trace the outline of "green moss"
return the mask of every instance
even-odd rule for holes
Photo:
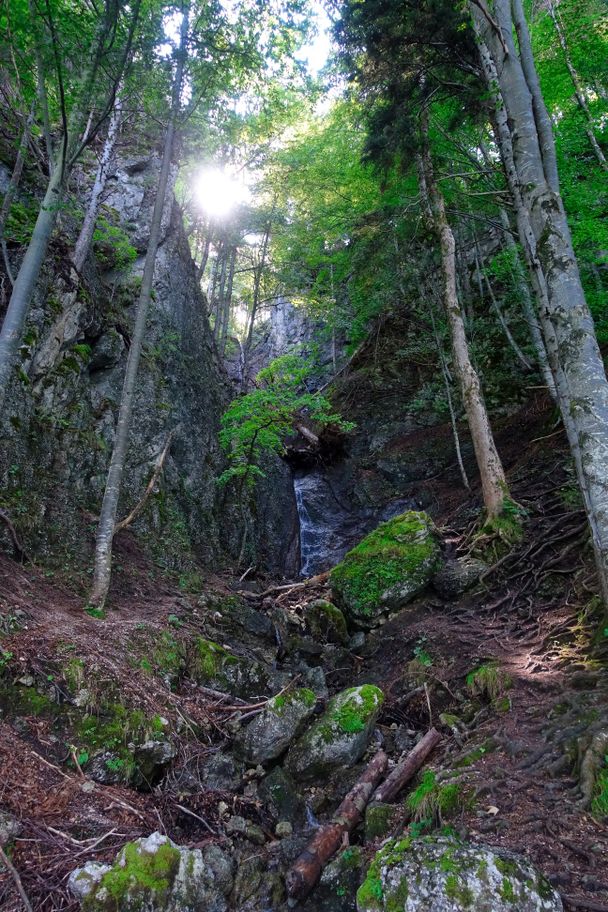
[[[313,636],[319,639],[345,644],[348,640],[348,633],[346,621],[342,611],[330,602],[323,600],[315,600],[307,609],[307,619],[309,627]]]
[[[407,881],[404,876],[400,881],[396,888],[387,893],[386,897],[385,906],[386,912],[402,912],[409,896],[409,886]]]
[[[604,758],[604,766],[599,772],[595,782],[594,791],[591,806],[591,811],[594,816],[601,818],[608,816],[608,754]]]
[[[120,704],[108,704],[98,715],[88,714],[78,721],[75,732],[78,743],[93,751],[98,750],[112,751],[127,763],[131,764],[132,756],[126,745],[130,742],[140,743],[165,730],[159,716],[147,717],[141,710],[129,710]]]
[[[271,699],[268,704],[268,709],[274,711],[277,715],[281,715],[287,707],[296,703],[303,703],[306,707],[311,708],[316,704],[316,696],[313,691],[306,688],[300,688],[277,696]]]
[[[194,669],[196,677],[203,681],[208,681],[218,676],[222,671],[226,664],[236,664],[238,660],[219,644],[201,637],[197,637],[194,646]]]
[[[333,590],[344,603],[353,611],[364,616],[371,616],[380,603],[383,593],[409,578],[419,579],[423,584],[429,566],[439,562],[439,549],[428,518],[424,513],[411,511],[382,524],[359,543],[331,572],[330,581]]]
[[[508,877],[503,877],[501,886],[499,890],[500,895],[502,899],[508,902],[514,903],[516,900],[516,895],[512,883]]]
[[[357,892],[357,908],[364,908],[368,910],[383,910],[383,900],[385,912],[401,912],[409,894],[407,882],[403,879],[397,887],[391,890],[385,898],[381,877],[382,868],[398,864],[411,846],[412,840],[408,837],[388,840],[376,855],[367,873],[366,879]]]
[[[134,843],[128,843],[123,850],[124,864],[116,863],[103,877],[98,887],[83,902],[84,912],[93,912],[99,909],[115,912],[125,908],[125,897],[129,896],[129,910],[148,908],[150,900],[154,900],[154,905],[161,905],[167,898],[173,885],[180,863],[180,851],[169,844],[160,845],[153,853],[147,853]],[[103,900],[99,901],[97,897],[103,890]]]
[[[74,657],[68,661],[62,670],[62,673],[66,683],[71,692],[74,693],[83,688],[85,682],[84,663],[81,658]]]
[[[33,687],[24,687],[7,683],[0,686],[0,707],[12,714],[37,717],[47,715],[56,715],[59,711],[59,706],[48,697],[40,693]]]
[[[321,729],[322,736],[327,743],[335,739],[336,733],[355,734],[364,730],[370,719],[384,701],[383,692],[377,687],[373,685],[365,685],[347,689],[335,697],[330,702],[326,711]]]
[[[511,687],[512,683],[509,677],[500,667],[497,662],[488,662],[469,672],[466,677],[466,683],[473,696],[478,696],[486,698],[491,701],[497,701],[503,696],[505,691]]]
[[[426,769],[418,786],[406,799],[406,805],[416,820],[431,820],[441,823],[445,817],[453,816],[460,810],[464,809],[470,802],[463,790],[461,785],[457,782],[442,784],[437,781],[436,774],[432,771]]]
[[[367,842],[370,842],[378,837],[385,837],[389,831],[396,809],[394,805],[384,804],[377,804],[367,806],[365,817],[365,838]]]

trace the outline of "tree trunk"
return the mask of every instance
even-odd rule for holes
[[[332,820],[318,829],[287,874],[286,881],[289,898],[301,900],[305,899],[317,883],[325,865],[341,845],[344,835],[350,832],[361,820],[374,789],[386,770],[388,759],[384,751],[379,751],[370,762],[361,777],[339,806]]]
[[[122,116],[122,101],[118,95],[111,117],[106,138],[96,174],[90,198],[80,233],[75,246],[72,261],[78,273],[82,271],[91,243],[101,200],[101,195],[104,191],[111,162],[120,127]]]
[[[590,112],[580,78],[572,62],[564,29],[558,11],[553,2],[549,0],[548,5],[548,10],[555,27],[559,42],[563,52],[565,61],[574,89],[577,102],[586,121],[585,131],[595,156],[602,170],[608,170],[608,162],[599,144],[595,134],[593,119]]]
[[[494,442],[488,417],[483,399],[479,378],[470,359],[463,317],[456,290],[456,279],[455,240],[447,219],[444,200],[435,179],[432,160],[428,142],[428,112],[422,112],[421,121],[423,148],[421,168],[421,194],[429,203],[433,227],[440,240],[444,302],[452,343],[454,368],[460,385],[462,399],[470,430],[481,480],[483,497],[488,519],[494,519],[501,513],[508,490],[504,471]]]
[[[373,796],[373,802],[392,802],[401,790],[414,776],[432,752],[442,739],[441,735],[435,728],[431,728],[402,761],[397,764],[382,784],[378,787]]]
[[[245,385],[241,387],[241,392],[245,392],[245,387],[249,379],[248,375],[249,359],[253,337],[255,322],[259,306],[261,295],[261,283],[265,266],[270,236],[272,215],[274,214],[275,203],[274,202],[271,217],[265,229],[259,263],[254,272],[254,282],[251,313],[245,343],[243,347],[244,351],[244,363],[243,380]]]
[[[96,608],[103,608],[107,597],[111,577],[112,545],[122,478],[129,435],[130,423],[139,362],[145,333],[147,315],[151,298],[156,257],[160,239],[161,225],[167,191],[184,72],[189,20],[189,3],[185,2],[183,8],[180,41],[173,87],[171,109],[165,138],[162,161],[142,279],[142,283],[133,333],[130,347],[116,428],[116,436],[109,469],[97,533],[93,587],[89,603]]]
[[[590,527],[603,596],[608,604],[608,384],[590,313],[586,303],[562,200],[550,178],[554,147],[549,148],[546,133],[541,136],[535,115],[539,103],[534,97],[534,80],[529,69],[535,65],[528,52],[527,28],[518,0],[513,0],[522,56],[520,60],[512,34],[513,18],[509,0],[495,0],[494,11],[507,51],[475,4],[471,3],[471,12],[480,37],[480,54],[486,71],[492,70],[488,81],[491,89],[499,94],[507,116],[502,128],[501,144],[505,143],[512,158],[507,167],[521,232],[532,245],[528,253],[534,264],[533,281],[542,287],[543,307],[539,313],[550,363],[556,382],[562,416],[573,454]],[[484,64],[484,48],[490,58]]]

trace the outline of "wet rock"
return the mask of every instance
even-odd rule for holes
[[[138,746],[134,752],[135,769],[132,779],[133,786],[143,791],[148,791],[161,780],[171,762],[175,758],[177,751],[174,745],[168,741],[159,741],[149,740]]]
[[[112,867],[91,862],[71,873],[68,883],[70,890],[79,898],[87,912],[108,912],[119,909],[123,912],[195,912],[201,908],[209,912],[226,912],[228,905],[226,898],[233,887],[233,863],[217,845],[207,846],[204,850],[179,847],[167,837],[158,832],[124,845]]]
[[[296,790],[295,784],[287,772],[281,767],[277,765],[262,782],[259,787],[259,796],[274,819],[287,820],[294,823],[304,815],[304,802]]]
[[[447,600],[457,598],[474,585],[488,568],[487,564],[481,560],[469,557],[448,560],[432,578],[432,585],[441,597]]]
[[[0,846],[3,847],[21,833],[22,827],[20,822],[12,815],[8,812],[0,809]]]
[[[306,912],[356,912],[356,893],[365,869],[365,860],[361,847],[357,846],[351,846],[343,851],[327,865],[323,872],[319,883],[306,902]]]
[[[236,740],[236,749],[250,763],[265,763],[278,757],[283,753],[301,730],[306,720],[312,715],[316,702],[316,696],[310,689],[300,688],[272,698],[259,716],[250,723]]]
[[[424,512],[410,511],[379,526],[356,546],[331,572],[330,583],[334,599],[350,619],[363,627],[370,628],[380,623],[384,615],[402,608],[427,586],[441,561],[436,531],[430,517]]]
[[[357,895],[357,912],[391,912],[404,909],[408,912],[522,912],[562,912],[562,900],[546,879],[527,862],[509,853],[443,838],[416,840],[406,839],[390,839],[377,854]]]
[[[201,778],[205,788],[210,790],[227,791],[234,791],[240,786],[245,766],[231,754],[219,752],[210,757],[201,771]]]
[[[349,639],[346,622],[342,611],[330,602],[323,599],[315,599],[306,606],[306,621],[313,637],[323,642],[345,645]]]
[[[325,712],[290,748],[287,756],[286,767],[295,778],[307,781],[327,774],[338,767],[354,765],[360,758],[368,745],[384,696],[380,689],[372,685],[365,685],[344,690],[330,701]]]
[[[351,637],[348,643],[349,649],[356,652],[365,646],[366,638],[366,634],[362,631],[358,631]]]

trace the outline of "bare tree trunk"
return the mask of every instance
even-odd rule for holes
[[[555,27],[559,42],[563,52],[565,61],[574,89],[576,99],[586,121],[586,133],[595,156],[602,170],[608,170],[608,162],[599,144],[595,134],[593,119],[590,112],[580,78],[574,66],[571,58],[565,33],[558,10],[553,2],[549,0],[548,5],[548,10]]]
[[[507,146],[507,173],[514,197],[520,231],[529,246],[527,255],[533,263],[533,281],[541,287],[543,306],[539,313],[548,354],[560,401],[560,409],[572,451],[588,518],[604,600],[608,603],[608,384],[590,313],[586,303],[562,200],[550,178],[555,151],[543,131],[542,137],[535,114],[539,104],[534,95],[535,81],[529,70],[535,64],[529,52],[529,39],[519,0],[513,0],[513,13],[509,0],[495,0],[494,13],[501,31],[502,42],[475,4],[471,2],[471,13],[481,40],[478,45],[490,88],[500,96],[507,116],[501,130],[501,144]],[[513,14],[516,20],[522,57],[518,53],[512,34]]]
[[[101,195],[104,191],[110,166],[122,119],[122,101],[119,94],[109,122],[107,137],[105,141],[83,223],[74,250],[72,261],[78,273],[82,271],[90,246],[99,210]]]
[[[111,579],[112,547],[117,511],[130,427],[130,423],[139,363],[144,337],[149,306],[151,298],[156,257],[160,240],[161,225],[167,192],[176,127],[180,106],[180,99],[186,58],[190,3],[186,0],[183,6],[179,48],[173,85],[171,109],[165,137],[162,161],[142,279],[142,283],[132,339],[130,347],[116,428],[116,434],[100,516],[97,534],[93,588],[89,601],[92,606],[102,609],[106,600]]]
[[[440,239],[443,280],[444,303],[451,334],[454,366],[461,390],[461,395],[471,434],[482,486],[483,499],[488,519],[496,518],[502,511],[508,491],[505,474],[494,441],[482,394],[479,378],[470,359],[463,317],[456,290],[456,279],[455,240],[447,219],[444,200],[435,179],[433,164],[428,142],[428,112],[424,111],[421,116],[421,127],[423,142],[423,150],[420,171],[422,196],[428,200],[433,226]]]
[[[271,228],[271,221],[269,221],[265,230],[260,257],[260,261],[254,271],[254,280],[252,304],[247,334],[243,348],[244,354],[244,360],[243,383],[246,385],[248,381],[248,376],[249,358],[252,344],[255,322],[259,306],[261,295],[261,283],[266,261]],[[240,391],[245,391],[244,385]]]
[[[232,303],[232,296],[237,250],[235,245],[230,250],[225,290],[223,292],[223,319],[220,344],[220,354],[224,357],[228,333]]]
[[[13,170],[0,212],[0,238],[5,266],[10,283],[14,286],[14,281],[6,243],[5,232],[6,223],[11,206],[22,175],[26,152],[29,142],[36,109],[36,100],[32,104],[24,125]]]

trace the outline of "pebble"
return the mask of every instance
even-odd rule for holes
[[[279,838],[283,838],[291,836],[293,832],[293,826],[289,821],[285,820],[280,820],[277,824],[275,828],[275,835]]]

